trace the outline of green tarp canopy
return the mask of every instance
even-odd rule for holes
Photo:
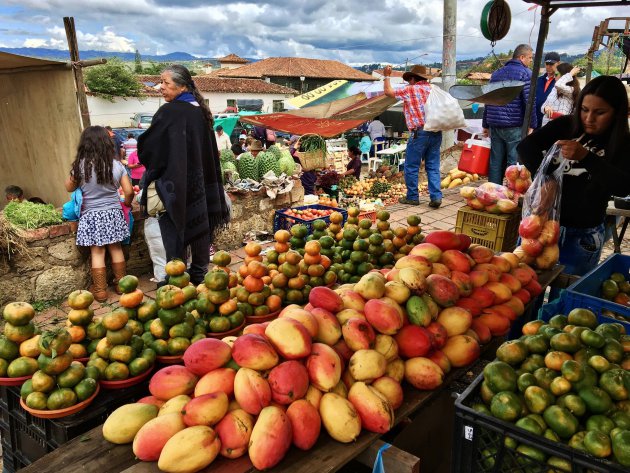
[[[235,115],[227,117],[214,118],[214,129],[216,130],[217,126],[221,125],[225,133],[229,136],[231,135],[238,121],[241,116],[257,115],[259,112],[246,111],[242,111]]]

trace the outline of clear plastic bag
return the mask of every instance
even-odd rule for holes
[[[424,115],[425,121],[424,130],[429,131],[446,131],[466,127],[466,123],[462,109],[457,100],[438,86],[432,85],[430,93],[424,106]]]
[[[558,241],[560,233],[560,213],[563,173],[566,161],[561,155],[561,148],[555,144],[552,148],[548,151],[534,177],[531,185],[524,196],[522,218],[519,228],[519,234],[521,238],[521,244],[515,251],[522,261],[534,265],[540,269],[549,269],[559,260],[559,252]]]

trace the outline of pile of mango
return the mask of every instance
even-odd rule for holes
[[[566,315],[557,314],[546,323],[540,320],[529,322],[523,328],[523,336],[519,339],[506,342],[497,349],[497,360],[486,366],[480,392],[483,402],[473,406],[477,411],[514,423],[517,427],[556,442],[561,442],[595,457],[615,461],[626,467],[630,466],[630,360],[630,337],[626,334],[622,325],[617,323],[598,323],[596,315],[588,309],[575,308]],[[569,460],[547,454],[535,446],[507,437],[507,447],[517,451],[522,465],[546,465],[556,471],[573,471]],[[490,449],[482,453],[490,467],[495,461],[497,452]]]
[[[440,183],[440,187],[443,189],[449,189],[472,182],[479,180],[479,175],[463,172],[456,167],[451,169]]]

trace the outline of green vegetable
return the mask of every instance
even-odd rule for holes
[[[34,229],[59,224],[63,222],[60,212],[51,204],[38,204],[27,201],[20,202],[16,201],[12,201],[7,204],[3,211],[6,219],[12,224],[18,227],[26,229]]]
[[[317,151],[321,150],[326,151],[326,143],[324,139],[320,136],[315,134],[309,134],[301,137],[299,141],[299,152],[310,152]]]

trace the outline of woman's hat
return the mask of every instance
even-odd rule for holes
[[[247,138],[248,137],[244,134],[240,134],[242,135],[239,135],[239,140],[246,140]]]
[[[422,65],[414,65],[411,70],[404,73],[403,76],[403,80],[408,81],[413,77],[415,77],[429,81],[437,76],[430,74],[428,69]]]
[[[263,150],[263,147],[261,141],[257,140],[254,140],[247,150],[252,151],[259,151]]]

